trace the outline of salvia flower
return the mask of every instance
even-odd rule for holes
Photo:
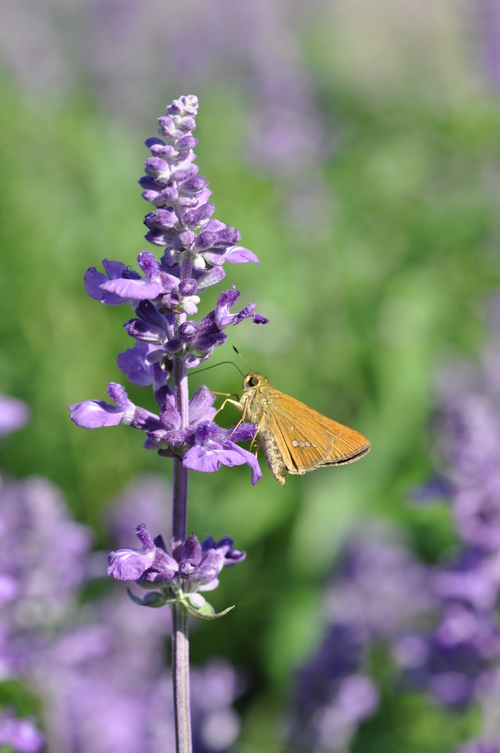
[[[244,559],[246,554],[234,548],[232,539],[226,536],[217,543],[211,536],[201,541],[193,534],[170,555],[161,536],[153,539],[145,525],[141,523],[136,530],[136,534],[143,546],[139,549],[125,548],[110,553],[108,559],[108,574],[118,580],[133,582],[146,589],[160,589],[147,595],[141,603],[145,606],[157,607],[175,600],[180,600],[192,611],[198,612],[204,607],[210,609],[199,592],[215,590],[219,583],[218,576],[223,568],[236,564]],[[199,616],[215,616],[208,613]]]
[[[140,549],[120,549],[110,553],[108,574],[118,580],[135,582],[149,591],[142,600],[128,592],[133,601],[144,606],[159,607],[170,602],[177,625],[172,643],[176,671],[173,676],[178,749],[191,749],[191,727],[188,706],[180,701],[188,692],[189,664],[179,634],[187,641],[187,612],[211,620],[229,611],[216,614],[200,592],[216,589],[221,568],[242,560],[246,555],[232,547],[232,539],[199,541],[195,535],[187,537],[187,504],[188,470],[215,472],[223,466],[249,465],[254,485],[262,475],[255,456],[237,443],[255,438],[256,427],[243,424],[224,430],[215,423],[214,395],[203,384],[189,401],[188,371],[208,359],[216,348],[227,341],[226,328],[248,319],[256,324],[268,323],[251,302],[239,310],[232,310],[241,295],[234,285],[219,295],[214,309],[197,319],[201,293],[224,279],[224,263],[259,262],[251,251],[239,245],[240,232],[213,218],[214,210],[206,178],[199,176],[193,149],[198,143],[193,134],[199,101],[193,96],[181,97],[167,107],[166,116],[159,119],[159,137],[146,140],[151,156],[145,161],[145,174],[140,181],[144,199],[155,207],[145,216],[146,240],[164,251],[159,259],[150,251],[141,251],[137,258],[139,273],[118,261],[104,261],[104,273],[92,268],[87,271],[84,282],[89,296],[108,305],[130,304],[133,314],[123,327],[136,344],[118,357],[118,366],[134,384],[152,386],[159,413],[146,410],[132,402],[122,384],[108,383],[108,392],[113,404],[100,400],[87,400],[70,406],[70,418],[80,427],[91,429],[125,424],[145,432],[144,448],[156,450],[160,456],[173,458],[172,555],[168,551],[161,537],[152,538],[144,524],[136,530],[142,545]]]
[[[239,442],[253,439],[256,430],[243,426],[230,433],[214,424],[214,397],[205,386],[200,388],[190,401],[188,426],[182,423],[173,388],[172,375],[175,363],[185,369],[194,368],[211,356],[215,348],[227,342],[226,329],[247,319],[258,325],[269,321],[255,311],[255,304],[249,303],[239,310],[233,310],[240,296],[234,285],[219,295],[214,309],[195,319],[203,291],[224,280],[224,263],[259,263],[254,253],[239,244],[241,237],[238,231],[213,218],[214,206],[209,201],[208,181],[199,175],[193,150],[197,142],[193,135],[198,105],[196,96],[186,96],[174,101],[167,109],[166,116],[159,118],[159,136],[145,141],[151,155],[145,162],[145,174],[139,182],[143,190],[143,198],[155,207],[143,220],[148,228],[146,240],[164,249],[160,258],[145,250],[138,253],[138,272],[119,261],[103,260],[104,273],[92,266],[85,275],[85,287],[89,296],[107,305],[130,304],[134,314],[123,326],[135,345],[118,356],[118,366],[130,381],[141,386],[152,386],[159,409],[159,416],[132,403],[122,385],[110,382],[108,392],[114,404],[99,400],[88,400],[70,405],[70,418],[80,427],[91,429],[127,424],[146,433],[145,448],[157,450],[161,456],[180,458],[186,469],[212,473],[224,466],[248,464],[252,471],[252,484],[259,480],[261,473],[255,456],[238,446]]]

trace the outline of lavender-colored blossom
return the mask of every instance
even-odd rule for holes
[[[104,259],[103,264],[106,274],[100,272],[94,267],[88,269],[84,278],[86,292],[91,297],[109,305],[120,305],[124,302],[123,297],[102,286],[109,281],[117,279],[121,280],[128,279],[137,281],[141,279],[139,274],[121,262],[115,262]]]
[[[118,580],[134,582],[146,588],[158,587],[171,590],[175,593],[192,593],[214,590],[219,583],[218,576],[223,567],[233,565],[245,558],[245,553],[233,548],[231,539],[227,537],[217,543],[210,537],[201,542],[193,534],[173,552],[173,556],[169,555],[160,535],[153,540],[145,525],[141,523],[135,531],[143,546],[139,550],[128,548],[111,552],[108,558],[108,574]]]
[[[214,659],[203,667],[194,668],[192,675],[191,695],[193,707],[193,749],[198,753],[214,753],[227,750],[235,741],[239,733],[240,725],[240,719],[232,706],[233,700],[240,695],[243,689],[243,683],[229,663],[221,659]]]
[[[229,310],[241,294],[234,288],[220,295],[215,309],[197,322],[189,320],[181,324],[176,331],[171,305],[177,306],[179,299],[177,295],[172,305],[172,296],[166,304],[164,295],[161,304],[157,309],[149,300],[142,301],[135,310],[136,317],[128,321],[124,326],[128,334],[139,343],[145,343],[155,346],[144,359],[150,363],[158,363],[165,359],[167,363],[174,355],[181,355],[185,358],[187,367],[192,368],[198,365],[212,354],[214,348],[225,343],[228,337],[223,331],[229,324],[236,325],[249,317],[255,324],[266,323],[267,319],[253,312],[256,305],[250,304],[239,312],[231,314]],[[188,296],[190,303],[193,296]]]
[[[437,455],[443,459],[438,471],[447,483],[451,500],[451,508],[460,538],[467,543],[485,552],[496,552],[500,546],[500,395],[497,387],[500,346],[493,338],[484,350],[482,361],[477,369],[455,367],[444,372],[438,386],[438,410],[435,423],[436,433]],[[499,303],[495,302],[491,309],[491,320],[495,317]]]
[[[7,710],[0,714],[0,746],[7,746],[17,753],[41,753],[45,748],[45,737],[32,720],[28,718],[16,718],[11,711]]]
[[[175,100],[167,109],[166,116],[159,118],[159,133],[162,138],[150,138],[145,142],[152,155],[145,163],[146,175],[139,181],[144,190],[143,198],[158,208],[146,216],[145,223],[149,230],[146,239],[154,245],[167,247],[163,259],[169,268],[190,260],[190,268],[196,270],[204,269],[208,266],[220,266],[226,260],[233,262],[259,261],[250,251],[247,257],[242,253],[236,257],[230,254],[241,238],[240,233],[217,220],[210,219],[214,211],[213,205],[207,202],[211,193],[205,178],[197,175],[198,169],[194,162],[195,156],[192,150],[198,141],[192,136],[199,102],[193,95]]]
[[[30,412],[27,405],[21,400],[8,396],[0,395],[0,438],[24,427],[28,422],[30,418]]]

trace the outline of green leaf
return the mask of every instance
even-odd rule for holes
[[[233,609],[234,605],[217,614],[212,606],[206,600],[202,606],[194,606],[191,602],[190,597],[186,596],[180,600],[191,615],[207,620],[212,620],[217,619],[223,616]],[[193,596],[200,596],[197,594],[193,594]]]

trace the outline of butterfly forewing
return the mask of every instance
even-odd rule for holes
[[[277,409],[270,405],[271,413],[276,425],[275,433],[283,440],[279,444],[287,448],[291,461],[290,466],[284,453],[285,462],[290,473],[302,473],[321,466],[347,463],[357,459],[368,452],[370,444],[363,435],[321,414],[297,400],[288,396],[273,388],[273,402]]]

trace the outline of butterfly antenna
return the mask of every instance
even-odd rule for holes
[[[250,371],[252,370],[245,360],[241,355],[237,349],[236,346],[232,345],[233,349],[237,355],[242,361],[248,369]]]
[[[198,370],[193,374],[200,374],[206,371],[224,364],[229,364],[236,368],[243,377],[244,375],[243,373],[235,363],[231,361],[223,361],[204,368],[205,369]]]

